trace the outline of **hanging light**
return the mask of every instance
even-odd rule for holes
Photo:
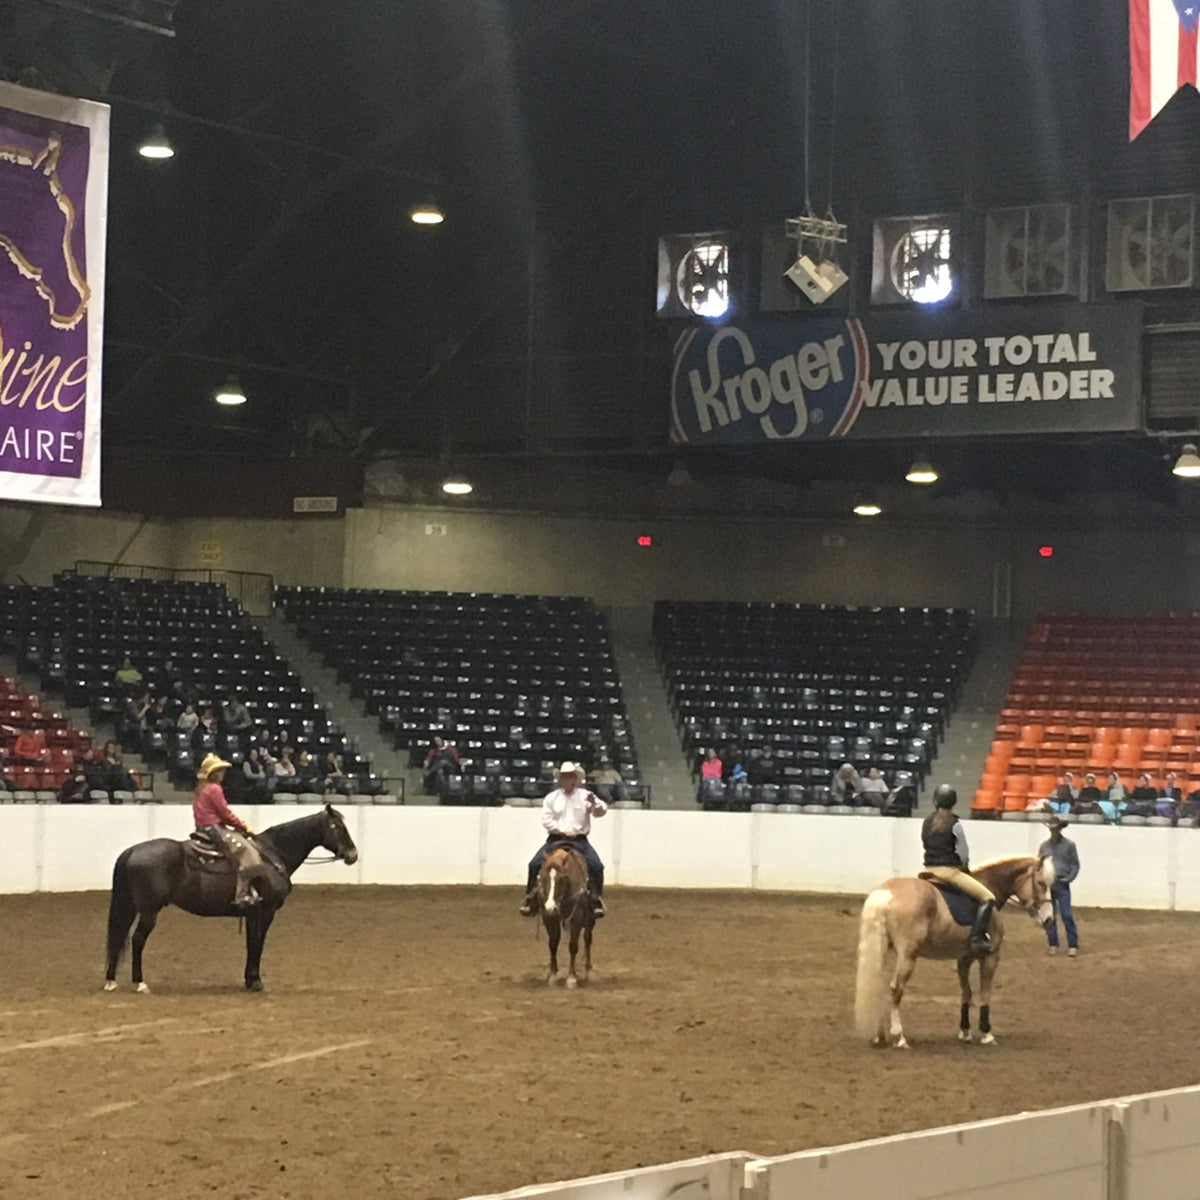
[[[216,403],[223,406],[231,407],[243,405],[247,402],[247,397],[236,377],[232,374],[223,385],[216,390],[214,397]]]
[[[1193,442],[1183,445],[1182,452],[1172,468],[1172,474],[1182,478],[1200,478],[1200,456],[1197,452],[1197,447]]]
[[[854,505],[853,512],[856,516],[867,517],[874,517],[880,515],[883,511],[882,507],[876,502],[872,500],[861,500]]]
[[[409,215],[412,222],[418,225],[434,226],[443,223],[445,217],[443,212],[436,203],[431,200],[414,206],[410,211]]]
[[[474,489],[473,484],[462,476],[453,475],[444,479],[441,484],[442,493],[453,496],[465,496],[471,494]]]
[[[911,465],[905,477],[907,482],[926,485],[936,483],[940,475],[926,458],[918,458]]]
[[[161,123],[156,123],[152,128],[149,134],[141,143],[138,148],[139,156],[149,160],[164,160],[172,158],[175,153],[173,146],[167,137]]]

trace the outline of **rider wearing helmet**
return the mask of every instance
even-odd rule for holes
[[[923,821],[922,838],[924,850],[924,874],[945,882],[980,902],[969,943],[971,951],[985,953],[991,950],[990,926],[996,898],[986,886],[969,873],[969,854],[963,826],[953,809],[957,799],[956,789],[943,783],[934,792],[935,811]]]

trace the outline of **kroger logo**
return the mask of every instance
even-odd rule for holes
[[[858,321],[825,321],[760,328],[752,336],[742,329],[728,325],[714,331],[694,330],[684,335],[676,349],[672,386],[673,438],[677,441],[742,441],[840,437],[851,427],[863,403],[861,383],[867,376],[866,344]],[[796,348],[797,337],[806,339]]]

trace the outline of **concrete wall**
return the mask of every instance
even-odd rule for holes
[[[885,878],[914,872],[919,866],[919,821],[871,817],[618,810],[594,825],[592,838],[614,884],[647,887],[766,889],[864,895]],[[521,885],[528,856],[543,839],[538,809],[344,806],[360,854],[356,867],[304,867],[297,879],[324,883]],[[192,828],[187,806],[106,806],[4,805],[0,809],[0,892],[106,889],[115,857],[128,845],[155,836],[185,837]],[[1123,828],[1082,826],[1072,830],[1084,866],[1073,895],[1080,905],[1200,911],[1200,831],[1189,828]],[[969,829],[973,860],[1035,852],[1046,832],[1040,824],[976,822]],[[257,829],[314,811],[291,805],[249,810],[245,817]]]

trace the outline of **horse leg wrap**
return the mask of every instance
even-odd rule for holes
[[[985,1034],[990,1033],[991,1029],[990,1022],[990,1005],[981,1005],[979,1011],[979,1028],[981,1033]]]
[[[960,1008],[960,1030],[966,1031],[970,1031],[970,1002],[963,1002]]]

